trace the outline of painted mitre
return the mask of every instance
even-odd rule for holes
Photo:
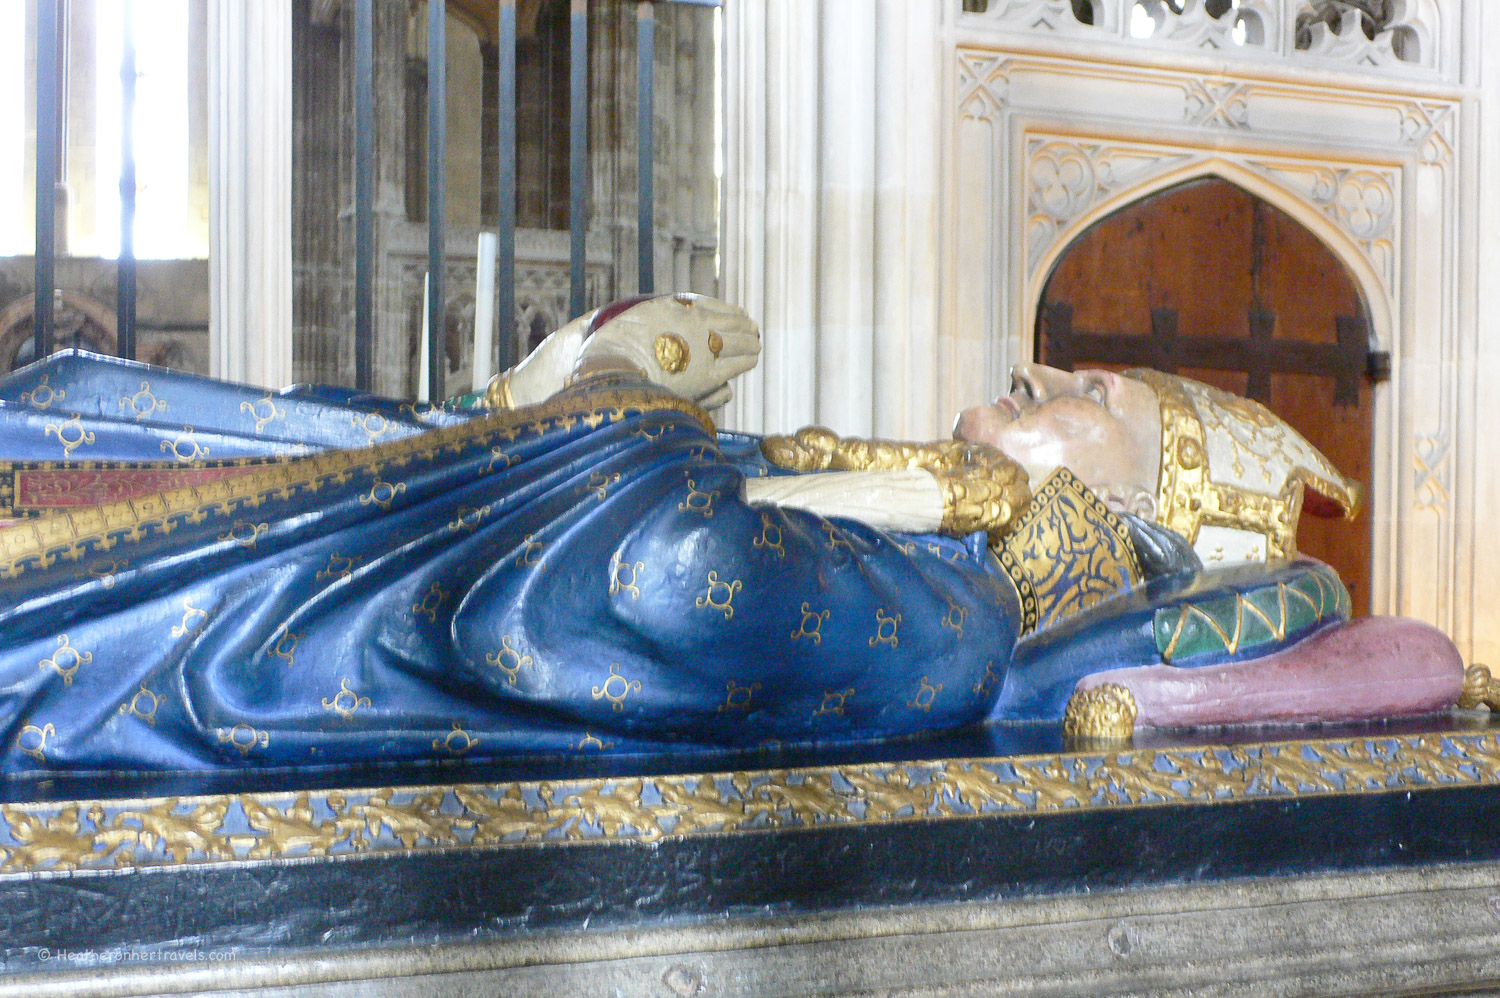
[[[1157,496],[1157,521],[1187,539],[1207,568],[1295,556],[1297,523],[1306,498],[1308,511],[1316,515],[1354,517],[1360,503],[1360,486],[1343,475],[1298,432],[1262,404],[1189,379],[1146,369],[1134,369],[1125,374],[1154,388],[1161,408],[1162,457]]]

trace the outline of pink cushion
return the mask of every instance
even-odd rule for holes
[[[1088,676],[1077,684],[1080,690],[1111,682],[1129,689],[1136,700],[1138,726],[1177,727],[1275,722],[1309,722],[1360,720],[1440,711],[1455,704],[1463,687],[1464,663],[1449,637],[1425,623],[1405,618],[1364,617],[1324,631],[1278,653],[1248,661],[1212,667],[1184,668],[1162,665],[1121,669]]]

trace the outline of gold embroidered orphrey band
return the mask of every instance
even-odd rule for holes
[[[581,423],[595,428],[606,420],[619,421],[632,414],[674,410],[700,422],[710,435],[715,431],[711,418],[694,404],[651,389],[590,389],[585,385],[574,395],[562,395],[537,405],[490,414],[366,448],[331,450],[304,456],[236,459],[229,464],[255,469],[244,475],[22,521],[0,531],[0,577],[15,578],[27,570],[42,571],[62,559],[73,560],[154,534],[166,534],[184,522],[199,523],[211,516],[222,518],[268,500],[315,492],[327,483],[345,483],[357,475],[378,475],[386,467],[401,467],[415,460],[432,460],[448,449],[455,453],[480,444],[505,445],[524,435],[539,435],[551,428],[567,430]],[[186,462],[170,466],[176,469],[222,465],[226,462]]]
[[[1212,806],[1237,801],[1500,785],[1500,737],[1493,728],[1430,733],[1360,736],[1230,745],[1072,752],[1049,755],[841,765],[680,775],[254,793],[210,796],[20,803],[0,806],[0,878],[64,872],[288,860],[337,859],[410,853],[672,839],[696,836],[1174,805]]]

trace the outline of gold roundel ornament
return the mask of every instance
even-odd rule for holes
[[[678,374],[687,368],[690,358],[689,344],[677,333],[663,333],[656,338],[654,348],[658,363],[662,370],[669,374]]]
[[[718,332],[710,331],[708,339],[708,346],[715,359],[718,359],[724,347],[724,341]]]

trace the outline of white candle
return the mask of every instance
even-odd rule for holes
[[[481,392],[487,388],[493,374],[492,357],[494,338],[494,318],[495,272],[499,238],[493,233],[480,233],[478,237],[476,295],[473,347],[472,390]]]
[[[429,365],[429,309],[430,275],[424,275],[424,291],[422,309],[421,337],[419,351],[419,372],[416,399],[422,402],[428,401]]]

